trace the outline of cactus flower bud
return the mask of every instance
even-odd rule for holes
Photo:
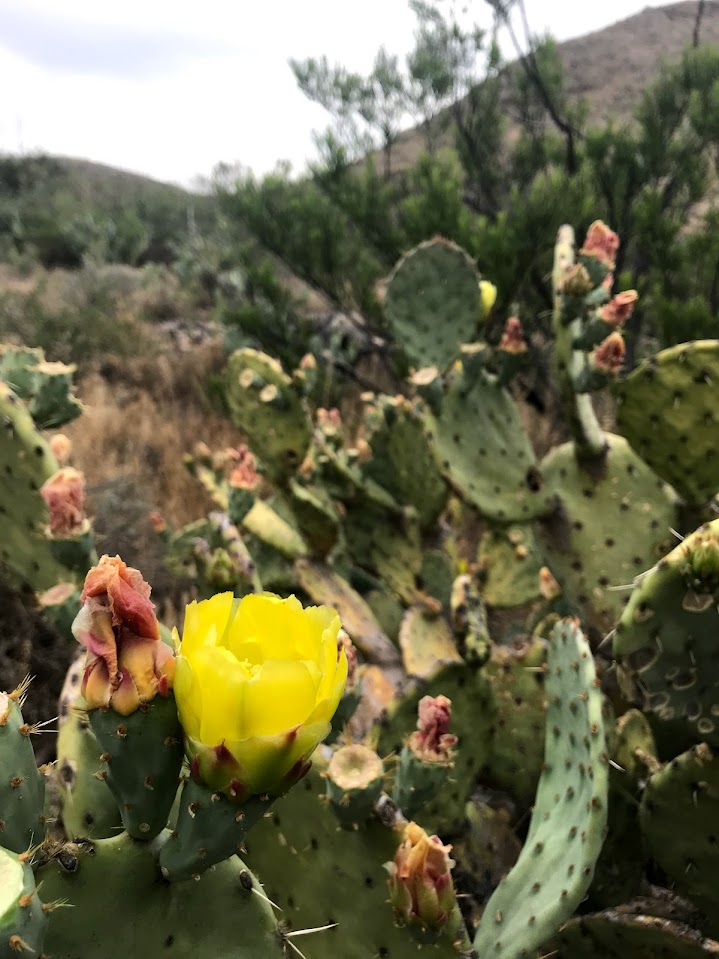
[[[588,231],[583,245],[579,252],[583,255],[597,259],[611,271],[615,268],[616,255],[620,242],[617,234],[605,225],[603,221],[597,220],[592,223]]]
[[[489,281],[481,280],[479,284],[483,316],[485,318],[489,315],[497,299],[497,287]]]
[[[238,602],[229,591],[187,607],[177,666],[175,694],[193,779],[239,802],[259,794],[282,795],[309,769],[311,753],[330,731],[331,721],[343,692],[348,666],[344,649],[338,650],[339,615],[326,606],[303,608],[295,596],[284,600],[271,594],[249,595]]]
[[[418,706],[418,716],[417,729],[409,736],[408,745],[416,756],[426,761],[439,762],[447,762],[451,759],[453,747],[457,744],[457,737],[448,732],[451,718],[451,700],[442,695],[436,697],[426,696],[421,699]]]
[[[437,836],[430,837],[416,822],[410,822],[405,827],[403,839],[395,855],[394,861],[385,865],[389,875],[388,885],[391,904],[398,920],[418,924],[431,929],[441,929],[448,921],[455,904],[455,897],[451,874],[454,863],[449,857],[451,846],[445,846]]]
[[[599,318],[609,325],[618,328],[622,326],[631,315],[633,310],[634,305],[638,299],[638,293],[634,290],[629,290],[616,295],[606,304],[599,311]]]
[[[510,317],[506,322],[498,348],[501,351],[512,354],[519,354],[527,352],[527,346],[525,341],[523,329],[520,320],[516,317]]]
[[[83,530],[85,523],[85,482],[83,474],[70,467],[64,467],[48,479],[41,488],[40,492],[50,512],[49,531],[55,537],[67,538],[75,535]]]
[[[112,707],[119,714],[129,716],[143,704],[151,701],[158,692],[166,696],[173,682],[175,662],[171,648],[160,640],[158,624],[150,597],[150,588],[138,570],[126,566],[119,556],[111,557],[104,555],[96,566],[88,572],[81,597],[83,606],[73,622],[72,630],[75,637],[89,652],[81,690],[89,709]]]
[[[66,465],[72,453],[72,442],[64,433],[57,433],[50,438],[50,448],[58,463],[61,467]]]
[[[609,335],[606,339],[595,348],[591,355],[591,365],[597,370],[615,376],[622,368],[625,356],[625,347],[624,340],[620,333],[615,331]]]

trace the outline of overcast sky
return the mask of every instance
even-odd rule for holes
[[[368,69],[380,44],[403,56],[411,48],[414,20],[404,0],[114,0],[0,0],[0,151],[36,150],[88,158],[176,182],[189,183],[195,174],[207,175],[219,161],[239,162],[262,174],[282,158],[300,169],[313,154],[312,130],[326,127],[324,111],[306,101],[297,88],[287,59],[325,55],[353,69]],[[525,0],[534,32],[548,29],[560,40],[598,29],[647,7],[647,0],[604,0],[596,5],[559,0]],[[478,22],[490,25],[489,7],[481,0],[472,0]]]

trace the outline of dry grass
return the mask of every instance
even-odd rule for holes
[[[200,486],[183,467],[182,458],[201,439],[214,449],[236,444],[243,438],[225,417],[213,409],[207,391],[207,383],[222,370],[224,358],[217,345],[206,345],[181,354],[166,353],[147,360],[109,359],[80,383],[77,393],[87,408],[84,415],[64,430],[73,442],[73,463],[84,472],[89,486],[94,488],[129,477],[141,490],[151,509],[157,509],[176,526],[205,515],[209,504]]]

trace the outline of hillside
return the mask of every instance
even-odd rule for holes
[[[684,0],[678,3],[657,7],[647,7],[641,12],[603,29],[559,44],[557,48],[565,73],[567,90],[570,96],[585,98],[588,108],[590,121],[600,122],[613,117],[620,121],[630,119],[643,90],[656,80],[663,65],[678,61],[691,40],[697,9],[697,0]],[[418,155],[424,148],[424,136],[416,127],[402,135],[393,149],[393,167],[398,171],[413,165]],[[701,27],[701,44],[719,44],[719,2],[706,2]],[[451,132],[445,135],[449,140]]]

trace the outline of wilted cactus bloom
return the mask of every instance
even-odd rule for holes
[[[483,280],[479,284],[481,301],[483,313],[483,317],[487,317],[491,311],[497,299],[497,287],[489,281]]]
[[[417,757],[426,761],[447,763],[452,759],[452,750],[457,742],[457,737],[448,732],[451,718],[451,700],[441,695],[436,697],[426,696],[421,699],[418,705],[418,716],[417,729],[409,737],[408,746]]]
[[[611,334],[595,348],[591,355],[591,363],[594,368],[610,375],[616,375],[622,368],[625,357],[625,347],[624,340],[621,334],[615,331]]]
[[[260,476],[257,470],[256,461],[253,454],[245,444],[241,444],[234,453],[233,462],[233,469],[229,478],[229,486],[240,489],[255,490],[260,484]]]
[[[594,257],[611,270],[615,267],[616,254],[620,243],[618,235],[607,226],[603,221],[597,220],[592,223],[587,233],[583,246],[579,251],[581,255]]]
[[[348,664],[345,651],[337,646],[341,620],[335,610],[324,606],[304,608],[294,596],[284,600],[271,594],[248,595],[238,602],[230,592],[187,606],[181,645],[178,654],[175,693],[193,778],[241,803],[252,795],[281,795],[309,770],[311,754],[328,733],[346,682]]]
[[[616,328],[623,326],[627,319],[631,316],[634,306],[638,299],[638,293],[634,290],[629,290],[616,295],[606,304],[600,309],[598,314],[600,319],[606,323]]]
[[[143,704],[151,701],[157,693],[167,696],[172,686],[175,667],[174,655],[170,647],[160,640],[158,624],[152,603],[149,598],[151,589],[138,570],[128,567],[120,558],[104,555],[96,566],[88,572],[81,597],[83,605],[72,626],[73,635],[89,652],[81,690],[89,710],[111,707],[121,715],[131,715]]]
[[[455,863],[448,857],[452,846],[445,846],[437,836],[430,837],[417,823],[410,822],[405,827],[403,840],[397,851],[393,862],[387,863],[385,867],[389,874],[388,884],[390,901],[398,919],[405,922],[415,922],[432,929],[440,929],[448,922],[455,904],[455,895],[451,875],[451,869]]]
[[[49,510],[49,532],[56,537],[70,537],[82,531],[85,523],[85,482],[84,475],[71,467],[64,467],[51,476],[41,487],[40,492]]]
[[[506,353],[517,354],[525,353],[527,350],[523,329],[520,320],[516,317],[510,317],[506,322],[498,349]]]

